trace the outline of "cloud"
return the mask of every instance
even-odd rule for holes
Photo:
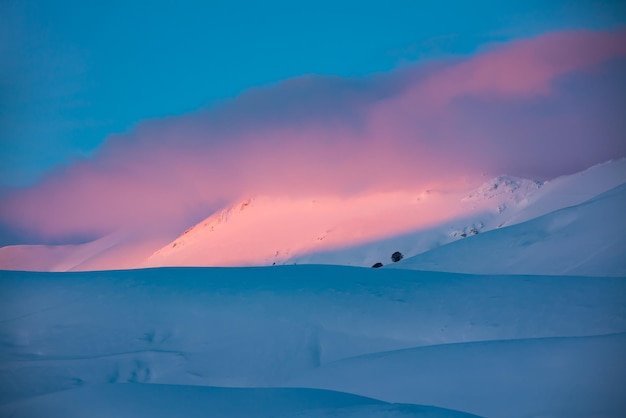
[[[626,32],[575,31],[555,33],[493,46],[477,55],[460,59],[427,63],[385,74],[356,79],[310,76],[289,80],[272,87],[254,89],[233,100],[190,115],[143,122],[133,132],[110,137],[94,158],[58,169],[36,185],[2,197],[0,209],[0,223],[33,234],[43,241],[79,236],[96,236],[140,223],[180,228],[235,200],[252,195],[352,194],[373,190],[430,187],[453,184],[483,175],[510,174],[543,178],[571,172],[608,159],[625,156],[624,125],[619,110],[625,107]]]
[[[559,32],[545,35],[539,39],[523,40],[474,58],[442,71],[409,91],[408,97],[422,99],[427,96],[440,106],[462,95],[471,95],[493,97],[530,97],[549,94],[551,90],[551,83],[557,77],[572,71],[587,69],[613,56],[626,54],[626,38],[625,34],[581,32]]]

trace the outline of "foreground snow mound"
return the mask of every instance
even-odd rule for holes
[[[405,270],[368,269],[332,266],[290,266],[261,268],[201,269],[180,268],[82,273],[48,273],[0,272],[0,404],[13,404],[51,393],[103,384],[140,383],[209,386],[281,387],[335,361],[362,355],[427,346],[446,352],[448,344],[495,340],[584,336],[626,332],[626,281],[622,278],[600,278],[541,276],[478,276]],[[483,362],[484,370],[461,367],[458,362],[440,363],[442,376],[470,382],[474,373],[497,374],[503,363],[516,362],[516,356],[503,354],[500,363]],[[419,376],[429,369],[424,364],[401,361],[388,369],[398,370],[399,383],[404,373]],[[515,387],[503,385],[499,397],[516,399]],[[574,388],[563,379],[567,387],[544,387],[548,396]],[[603,374],[604,365],[585,360],[591,369]],[[426,404],[441,406],[434,399]],[[508,345],[496,345],[506,352]],[[391,381],[395,372],[386,375]]]
[[[0,406],[0,415],[15,418],[70,417],[95,418],[134,418],[138,417],[167,418],[181,417],[192,418],[220,417],[243,418],[337,417],[354,418],[380,417],[463,418],[478,417],[466,413],[427,406],[392,404],[351,394],[312,389],[289,389],[227,388],[171,385],[120,384],[116,385],[102,385],[60,392],[9,405]]]
[[[425,403],[463,410],[490,417],[626,417],[626,398],[623,391],[626,384],[626,333],[599,337],[554,338],[451,344],[380,353],[343,360],[323,366],[294,381],[292,385],[339,390],[393,402]]]
[[[626,183],[581,204],[560,210],[520,224],[492,231],[459,241],[404,260],[392,267],[410,269],[457,272],[476,274],[562,274],[596,276],[626,276],[626,263],[623,258],[626,251]]]

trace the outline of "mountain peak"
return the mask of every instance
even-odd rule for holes
[[[184,231],[181,235],[165,247],[156,251],[150,258],[158,255],[166,251],[179,251],[203,235],[214,231],[219,227],[229,222],[234,216],[243,211],[250,208],[255,200],[255,198],[247,198],[238,202],[223,209]]]
[[[503,194],[510,194],[520,190],[520,194],[525,196],[539,189],[544,183],[539,181],[526,179],[518,177],[506,175],[502,175],[491,179],[473,191],[463,199],[471,202],[472,201],[490,199]]]

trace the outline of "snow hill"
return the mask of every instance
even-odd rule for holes
[[[621,160],[597,166],[578,174],[561,178],[543,185],[538,182],[506,176],[498,177],[471,191],[435,191],[386,193],[339,199],[279,199],[264,197],[248,200],[210,217],[191,228],[174,241],[156,252],[146,261],[145,266],[271,265],[276,264],[333,264],[369,266],[379,261],[385,263],[393,251],[400,250],[406,255],[415,255],[471,235],[513,224],[581,202],[626,181],[626,161]]]
[[[578,204],[626,182],[626,160],[619,160],[596,166],[577,174],[566,176],[544,183],[507,176],[497,177],[472,190],[405,192],[373,194],[348,198],[282,199],[263,197],[246,201],[210,217],[191,228],[171,243],[156,252],[146,261],[145,266],[181,266],[307,264],[337,264],[369,267],[378,262],[387,263],[391,254],[399,250],[406,256],[416,255],[464,238],[484,232],[526,221],[572,205]],[[619,219],[605,219],[605,222],[615,222],[615,228],[626,232]],[[593,231],[580,230],[575,239],[586,240],[584,234]]]
[[[508,206],[515,206],[526,196],[540,188],[540,183],[509,177],[499,177],[475,191],[434,191],[379,193],[345,198],[281,199],[264,197],[252,199],[209,218],[192,228],[172,243],[158,251],[147,260],[146,266],[266,265],[281,264],[335,264],[369,266],[380,260],[381,254],[386,254],[400,241],[408,241],[409,237],[401,237],[411,230],[413,252],[418,252],[459,238],[464,234],[496,227]]]
[[[626,402],[622,392],[626,384],[626,278],[549,276],[476,276],[448,273],[312,265],[245,268],[175,268],[77,273],[0,272],[0,416],[14,417],[255,416],[304,416],[379,417],[383,416],[464,417],[466,413],[487,417],[626,417]]]
[[[0,248],[0,268],[16,270],[57,271],[93,270],[170,266],[236,266],[302,264],[333,264],[370,267],[377,262],[388,264],[391,253],[399,250],[408,258],[484,232],[515,225],[586,201],[626,182],[626,158],[598,165],[576,174],[561,177],[544,183],[510,176],[500,176],[475,186],[452,190],[442,189],[380,192],[341,197],[325,196],[291,197],[260,196],[244,200],[215,213],[177,236],[154,227],[133,231],[121,231],[86,244],[69,246],[9,246]],[[582,228],[571,239],[583,242],[591,228]],[[582,274],[605,274],[586,270]],[[619,220],[615,220],[616,229],[620,228]]]
[[[511,272],[518,274],[566,274],[608,276],[626,276],[626,262],[624,258],[626,247],[626,183],[583,203],[553,212],[516,225],[491,231],[426,252],[402,261],[391,267],[484,274],[505,274]]]

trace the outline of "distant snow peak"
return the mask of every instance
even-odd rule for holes
[[[500,195],[507,194],[511,194],[519,191],[518,196],[526,196],[530,193],[539,189],[543,184],[543,182],[505,175],[504,175],[493,178],[476,189],[463,199],[465,201],[480,201],[493,198]]]
[[[251,206],[256,198],[248,198],[225,208],[195,225],[185,230],[177,239],[170,243],[167,247],[157,250],[150,258],[162,253],[166,250],[168,251],[178,251],[205,234],[210,233],[215,231],[217,227],[226,223],[231,219],[233,215],[242,212]]]
[[[239,212],[243,212],[243,211],[251,206],[255,198],[247,198],[226,208],[222,210],[215,216],[210,217],[203,222],[203,226],[210,224],[214,226],[227,222],[230,218],[230,217]]]
[[[242,212],[246,209],[250,207],[255,199],[253,198],[249,198],[244,200],[230,206],[222,210],[215,215],[211,216],[195,226],[190,229],[195,230],[199,228],[209,228],[212,232],[216,226],[226,223],[231,219],[231,217],[239,212]]]

